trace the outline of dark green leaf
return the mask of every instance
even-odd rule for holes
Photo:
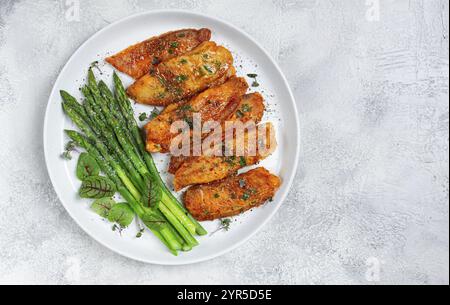
[[[103,198],[95,200],[92,204],[91,208],[94,212],[104,218],[108,218],[109,213],[112,208],[117,203],[111,198]]]
[[[109,212],[108,216],[108,220],[111,222],[117,223],[120,227],[124,228],[129,226],[132,222],[135,216],[135,214],[128,204],[126,203],[120,203],[113,205],[113,206]]]
[[[79,193],[82,198],[87,198],[98,199],[107,197],[111,197],[116,191],[114,183],[109,179],[105,177],[97,176],[92,176],[85,179],[82,183]]]
[[[157,180],[152,177],[148,177],[145,182],[145,186],[143,194],[141,198],[141,201],[145,208],[156,208],[158,207],[161,200],[162,195],[162,191],[159,185]]]
[[[76,172],[78,179],[82,180],[82,181],[91,176],[98,176],[100,171],[100,168],[95,159],[92,157],[87,153],[81,153],[79,157]]]
[[[144,111],[144,113],[141,113],[138,118],[139,118],[139,119],[141,122],[146,120],[147,119],[147,115]]]
[[[250,78],[256,78],[259,76],[257,74],[251,73],[246,75]]]

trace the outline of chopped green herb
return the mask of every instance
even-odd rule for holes
[[[184,58],[179,61],[181,62],[179,63],[184,64],[188,63],[187,59],[184,59]]]
[[[162,99],[166,97],[166,93],[164,92],[160,92],[157,94],[157,98],[160,99]]]
[[[75,150],[76,146],[76,143],[73,141],[68,141],[65,146],[65,150],[61,155],[62,158],[66,160],[71,160],[72,158],[71,152]]]
[[[240,110],[238,110],[236,111],[236,115],[239,119],[240,118],[244,117],[244,113]]]
[[[247,165],[247,161],[246,161],[245,157],[241,156],[239,162],[240,162],[240,166],[243,167],[245,167]]]
[[[241,110],[242,108],[242,112],[249,112],[253,109],[252,108],[249,104],[244,104],[243,106],[242,104]]]
[[[176,76],[175,79],[176,82],[181,83],[187,80],[188,78],[188,76],[184,75],[178,75],[180,76]]]
[[[257,80],[256,77],[257,79],[258,75],[253,73],[249,74],[247,74],[248,77],[254,79],[253,84],[252,82],[252,87],[259,87],[260,85]]]
[[[215,195],[214,193],[214,198],[220,198],[220,196],[217,192]]]
[[[154,108],[151,113],[149,117],[151,120],[152,120],[157,117],[160,113],[160,111],[156,108]]]
[[[144,232],[145,232],[145,230],[143,227],[142,230],[141,228],[137,234],[136,233],[136,238],[141,238],[142,237]]]
[[[231,165],[234,165],[235,163],[236,157],[234,156],[229,156],[231,157],[226,157],[224,160],[225,162]]]
[[[179,45],[179,43],[177,42],[171,42],[170,45],[171,48],[177,48]]]
[[[245,201],[249,199],[250,198],[250,194],[246,192],[246,193],[243,194],[241,198],[241,199]]]
[[[203,67],[208,73],[213,74],[214,73],[212,69],[207,65],[204,65]]]
[[[146,120],[148,118],[146,113],[144,113],[146,112],[142,113],[139,115],[139,119],[141,122]]]
[[[244,188],[246,185],[246,181],[244,179],[240,179],[239,182],[239,184],[240,188]]]
[[[183,105],[179,107],[181,108],[177,109],[181,112],[192,111],[193,109],[191,105],[187,104]]]
[[[218,229],[222,230],[229,231],[231,223],[231,219],[227,218],[225,219],[220,219],[220,228]]]

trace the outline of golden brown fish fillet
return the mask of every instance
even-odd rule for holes
[[[196,186],[189,188],[184,195],[184,204],[193,217],[200,221],[204,221],[217,219],[234,216],[261,205],[273,198],[281,183],[280,178],[272,174],[264,168],[257,168],[241,175],[229,177],[223,180],[208,184]]]
[[[201,122],[203,123],[211,120],[221,122],[229,118],[236,110],[240,101],[240,97],[248,90],[248,85],[244,78],[233,77],[228,81],[220,86],[208,89],[186,103],[179,104],[168,111],[165,111],[147,124],[145,127],[147,134],[147,142],[146,147],[149,152],[169,152],[172,139],[178,135],[171,133],[171,126],[174,122],[181,121],[185,121],[191,124],[194,113],[201,115]]]
[[[203,42],[210,40],[212,32],[208,29],[202,29],[198,30],[192,29],[184,29],[176,31],[169,32],[159,36],[151,38],[142,42],[129,47],[119,53],[105,59],[109,63],[120,71],[129,75],[135,79],[139,79],[144,75],[155,69],[159,63],[189,52],[198,46]]]
[[[147,74],[142,77],[127,89],[128,95],[139,103],[160,106],[165,106],[191,97],[208,88],[222,84],[236,72],[233,66],[233,58],[230,52],[225,48],[209,41],[203,43],[195,49],[181,56],[173,58],[158,65],[155,73],[151,75]]]
[[[274,127],[271,123],[265,123],[255,128],[248,130],[243,133],[236,135],[236,139],[225,140],[225,146],[229,147],[233,147],[233,151],[236,152],[236,148],[242,148],[242,153],[238,156],[220,156],[208,155],[208,151],[201,156],[197,157],[192,157],[186,160],[175,173],[173,184],[176,192],[188,186],[192,185],[208,183],[226,178],[228,176],[235,174],[238,170],[247,166],[254,165],[266,158],[276,149],[276,143]],[[265,133],[260,136],[260,132],[265,129]],[[254,143],[254,150],[249,143]]]
[[[257,93],[252,93],[243,96],[237,109],[233,116],[228,119],[227,122],[232,122],[239,121],[245,123],[251,121],[255,122],[257,125],[261,120],[265,111],[264,100],[261,94]],[[193,156],[172,156],[170,160],[168,172],[174,175],[181,166],[185,161]],[[223,122],[222,125],[223,134],[222,138],[224,138],[225,132],[225,122]]]

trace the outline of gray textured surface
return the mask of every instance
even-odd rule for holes
[[[70,22],[66,19],[64,1],[36,0],[18,1],[0,0],[0,122],[1,136],[0,159],[0,283],[268,283],[365,284],[377,279],[377,268],[379,263],[379,284],[425,284],[449,282],[449,91],[448,0],[380,0],[380,21],[367,20],[365,0],[338,0],[166,1],[122,0],[80,1],[80,22]],[[252,239],[240,248],[215,260],[191,266],[169,267],[146,265],[119,256],[97,244],[72,221],[59,202],[48,179],[44,162],[41,131],[46,103],[53,83],[66,60],[84,40],[109,23],[134,13],[159,8],[181,8],[223,17],[254,36],[281,65],[294,91],[299,107],[302,131],[301,165],[294,186],[287,201],[270,223]]]

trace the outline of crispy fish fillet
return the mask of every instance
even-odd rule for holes
[[[208,121],[216,121],[221,122],[228,119],[236,110],[240,101],[240,97],[248,90],[248,85],[244,78],[233,77],[228,81],[220,86],[209,89],[203,92],[188,102],[179,104],[168,111],[165,111],[148,123],[145,127],[147,134],[147,142],[146,147],[149,152],[160,152],[164,153],[169,152],[172,139],[178,135],[171,133],[171,125],[176,121],[184,121],[191,125],[193,121],[193,115],[197,114],[201,115],[201,120],[202,124]]]
[[[232,147],[234,152],[238,149],[242,149],[241,153],[236,156],[220,156],[208,155],[208,151],[201,156],[197,157],[192,157],[186,160],[175,173],[173,184],[176,191],[180,190],[187,186],[208,183],[223,179],[234,174],[240,169],[247,166],[254,165],[266,158],[276,149],[276,143],[274,127],[271,123],[265,123],[257,127],[236,135],[235,139],[225,140],[225,147]],[[252,147],[251,143],[255,144]]]
[[[255,122],[257,125],[261,120],[265,111],[264,100],[261,94],[257,93],[245,94],[241,99],[237,111],[226,122],[234,122],[239,121],[245,123],[251,121]],[[192,157],[190,156],[171,156],[168,172],[174,175],[176,172],[186,160]],[[223,134],[222,139],[225,135],[225,122],[222,122],[222,128]]]
[[[233,66],[233,58],[231,53],[225,48],[209,41],[203,43],[192,51],[159,64],[154,74],[147,74],[142,77],[127,89],[128,95],[139,103],[160,106],[165,106],[191,97],[208,88],[222,84],[236,72]]]
[[[234,216],[261,205],[267,201],[274,197],[281,184],[280,178],[272,174],[264,168],[257,168],[241,175],[229,177],[223,180],[203,185],[195,186],[188,189],[184,195],[184,204],[194,218],[200,221],[204,221],[217,219]]]
[[[135,79],[139,79],[144,75],[155,69],[159,63],[189,52],[201,44],[202,42],[209,41],[211,37],[211,31],[208,29],[202,29],[198,30],[192,29],[185,29],[176,31],[169,32],[159,36],[151,38],[142,42],[129,47],[119,53],[105,59],[109,63],[120,71],[129,75]]]

